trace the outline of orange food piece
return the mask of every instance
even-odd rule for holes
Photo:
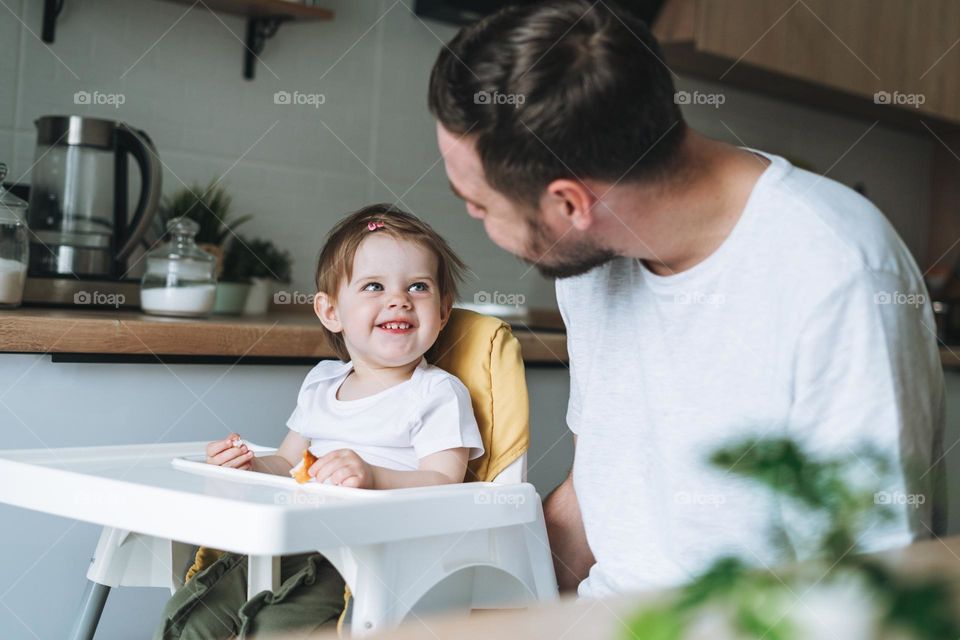
[[[308,482],[312,479],[308,472],[310,467],[319,459],[311,453],[309,449],[305,449],[303,456],[303,464],[296,470],[291,472],[292,477],[294,477],[298,483],[302,484]]]

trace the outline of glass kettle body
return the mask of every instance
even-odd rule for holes
[[[145,133],[120,122],[76,116],[47,116],[37,119],[37,146],[34,166],[32,170],[28,223],[33,234],[30,261],[30,276],[69,276],[118,279],[125,275],[126,261],[149,227],[159,205],[162,174],[161,166],[154,144]],[[128,159],[132,155],[140,174],[140,190],[132,216],[127,216],[128,186]]]

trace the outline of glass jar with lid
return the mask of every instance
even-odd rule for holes
[[[189,317],[203,317],[212,310],[216,296],[215,257],[196,246],[195,238],[200,226],[194,221],[184,216],[168,220],[167,227],[169,242],[149,252],[146,257],[146,270],[141,282],[141,306],[144,312],[157,315]]]
[[[26,276],[29,254],[29,241],[26,220],[27,203],[3,188],[2,184],[7,172],[6,164],[0,163],[0,308],[17,308],[21,303]]]

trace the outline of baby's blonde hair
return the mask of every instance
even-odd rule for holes
[[[381,203],[365,207],[345,217],[329,232],[319,256],[315,278],[318,292],[325,293],[334,303],[341,282],[351,280],[354,259],[361,242],[372,233],[385,233],[397,239],[418,243],[436,255],[438,264],[436,277],[439,296],[443,305],[451,306],[457,296],[457,286],[462,280],[466,266],[441,236],[422,220],[389,204]],[[339,359],[346,361],[350,359],[342,333],[334,333],[323,327],[327,339]],[[370,229],[371,223],[375,230]]]

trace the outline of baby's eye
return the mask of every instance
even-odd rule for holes
[[[382,285],[377,282],[370,282],[365,285],[362,289],[362,291],[382,291],[383,289]]]
[[[410,285],[409,290],[417,292],[424,292],[429,291],[429,285],[424,282],[417,282]]]

